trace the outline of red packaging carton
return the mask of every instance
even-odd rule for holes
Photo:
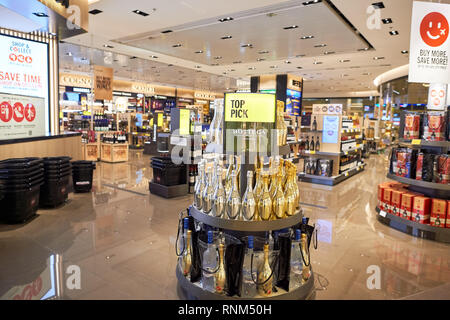
[[[448,201],[447,204],[447,209],[446,224],[446,228],[450,228],[450,201]]]
[[[403,191],[394,189],[392,190],[391,199],[391,204],[392,214],[399,216],[400,216],[401,208],[401,204],[402,196],[404,193]]]
[[[401,217],[405,219],[411,220],[411,219],[413,208],[414,199],[415,195],[409,192],[402,194],[401,208],[400,213],[400,217]]]
[[[412,220],[419,223],[424,224],[429,224],[430,222],[430,216],[431,198],[420,196],[418,196],[414,198],[412,217]]]
[[[420,115],[408,114],[405,117],[404,139],[419,139],[420,119]]]
[[[449,184],[450,182],[450,157],[447,155],[440,155],[438,158],[438,172],[435,176],[435,181],[436,183],[445,184]]]
[[[391,188],[385,188],[383,194],[383,210],[389,213],[392,213],[391,202],[391,198],[393,189]]]
[[[445,228],[447,213],[447,200],[437,199],[433,199],[432,201],[431,212],[430,225],[437,227]]]
[[[424,155],[423,153],[419,153],[417,158],[416,165],[416,180],[422,180],[422,173],[423,163]]]

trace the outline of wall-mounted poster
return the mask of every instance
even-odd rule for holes
[[[339,116],[324,116],[323,119],[323,129],[322,142],[325,143],[338,143],[339,129]]]

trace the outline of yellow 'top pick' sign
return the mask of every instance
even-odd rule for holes
[[[276,98],[274,94],[246,93],[227,93],[225,96],[225,122],[248,122],[271,123],[275,122]]]

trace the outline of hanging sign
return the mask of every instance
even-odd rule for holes
[[[427,2],[414,2],[413,7],[411,27],[410,49],[409,82],[428,83],[450,83],[450,68],[449,64],[450,48],[449,30],[450,12],[450,4],[443,4]]]
[[[158,113],[157,116],[157,125],[158,127],[162,127],[163,125],[163,113]]]
[[[275,116],[276,100],[275,95],[271,94],[245,93],[227,93],[225,96],[225,122],[248,122],[271,123],[275,123]]]
[[[432,110],[446,110],[447,102],[447,85],[445,84],[441,84],[431,83],[429,89],[428,100],[428,104],[427,109]]]
[[[180,112],[179,135],[189,135],[190,133],[190,110],[186,109],[181,109]]]
[[[112,85],[113,81],[113,69],[111,68],[100,66],[94,66],[94,92],[96,100],[113,100],[113,89]]]

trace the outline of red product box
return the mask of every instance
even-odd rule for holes
[[[431,198],[420,196],[418,196],[414,198],[412,217],[412,220],[419,223],[424,224],[429,224],[430,222],[430,216]]]
[[[399,216],[400,216],[401,208],[401,204],[402,196],[404,193],[403,191],[399,190],[393,189],[391,195],[391,206],[392,214]]]
[[[429,112],[426,117],[425,121],[423,138],[428,141],[445,141],[445,133],[446,125],[445,127],[446,120],[445,113],[437,112]]]
[[[435,178],[437,183],[444,184],[449,184],[450,182],[450,157],[447,155],[440,155],[438,158],[438,172]]]
[[[447,204],[447,209],[446,224],[446,228],[450,228],[450,201],[448,201]]]
[[[378,187],[378,194],[377,198],[378,202],[378,206],[381,210],[385,210],[383,208],[383,195],[385,187],[385,184],[379,184]]]
[[[408,114],[405,117],[404,139],[419,139],[420,119],[420,115]]]
[[[422,176],[423,160],[424,157],[423,153],[419,153],[417,158],[416,165],[416,180],[422,180]]]
[[[389,213],[392,213],[391,202],[391,198],[393,189],[391,188],[385,188],[383,194],[383,210]]]
[[[405,219],[411,220],[411,219],[413,208],[414,199],[415,195],[411,193],[407,192],[402,195],[401,205],[400,212],[400,217],[404,218]]]

